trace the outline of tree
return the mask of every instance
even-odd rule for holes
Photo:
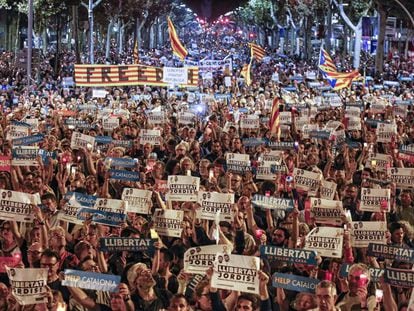
[[[89,28],[89,56],[90,64],[94,64],[94,14],[93,12],[96,7],[100,4],[102,0],[98,0],[92,1],[94,0],[89,0],[87,5],[85,2],[80,3],[88,10]]]
[[[277,27],[277,23],[275,23],[276,17],[274,12],[275,8],[275,3],[270,0],[252,0],[254,1],[249,1],[246,5],[237,10],[237,17],[241,19],[245,24],[258,26],[259,28],[263,30],[266,36],[272,35],[273,30]],[[258,43],[265,44],[265,42],[260,42]]]
[[[338,9],[341,17],[348,26],[348,27],[352,29],[355,35],[353,62],[353,66],[355,69],[359,68],[360,64],[361,43],[362,37],[362,22],[363,18],[368,12],[371,8],[372,4],[372,0],[367,1],[363,0],[354,0],[350,2],[348,6],[350,12],[348,15],[345,11],[344,6],[342,2],[338,3],[337,0],[332,0],[332,1]],[[353,16],[355,21],[354,23],[349,16]]]

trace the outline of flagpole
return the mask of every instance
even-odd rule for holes
[[[321,40],[320,50],[319,55],[317,67],[318,75],[319,78],[317,79],[321,79],[321,73],[319,67],[319,66],[321,62],[321,56],[324,43],[324,42],[325,41]]]

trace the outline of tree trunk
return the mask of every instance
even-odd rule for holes
[[[276,28],[273,32],[273,44],[272,48],[277,48],[279,45],[280,37],[279,28]]]
[[[313,20],[309,17],[309,16],[305,18],[304,29],[305,34],[304,39],[304,56],[307,61],[311,60],[312,54],[312,45],[311,36]]]
[[[55,61],[54,66],[54,72],[56,76],[59,74],[59,70],[60,66],[59,67],[60,62],[60,58],[61,42],[61,21],[60,16],[57,16],[57,21],[56,38],[57,42],[56,47]]]
[[[111,30],[113,26],[113,19],[111,18],[107,28],[106,42],[105,53],[105,58],[106,60],[109,59],[110,49],[111,34]]]
[[[328,2],[326,14],[326,25],[327,31],[325,37],[325,50],[330,51],[332,50],[331,42],[332,34],[332,12],[331,3],[329,0]]]
[[[346,59],[345,58],[348,53],[348,40],[347,40],[349,32],[347,25],[345,24],[343,29],[344,29],[343,45],[342,52],[342,59]]]
[[[155,25],[153,22],[149,28],[149,39],[148,37],[149,44],[149,48],[152,49],[154,48],[155,44]]]
[[[74,40],[74,49],[76,58],[76,62],[79,64],[81,62],[80,57],[79,41],[78,24],[78,6],[74,5],[72,7],[72,37]]]
[[[301,41],[299,36],[298,35],[297,33],[296,38],[296,49],[295,54],[298,56],[300,56],[300,43]]]
[[[47,37],[47,30],[45,26],[42,31],[42,35],[43,47],[42,46],[43,50],[43,54],[46,55],[47,51],[48,42]]]
[[[383,4],[379,1],[376,3],[378,4],[379,22],[379,31],[376,51],[375,62],[375,72],[378,73],[383,73],[384,51],[385,33],[386,27],[387,15],[388,15]]]
[[[120,55],[122,52],[122,32],[123,24],[121,20],[122,19],[118,19],[118,34],[117,38],[118,52]]]
[[[142,48],[142,29],[145,23],[145,18],[140,21],[139,18],[137,18],[136,23],[136,36],[138,49]]]
[[[94,25],[93,6],[93,0],[89,0],[88,9],[89,32],[89,58],[90,64],[94,64],[94,33],[93,35],[94,29]]]
[[[14,46],[15,55],[16,55],[20,48],[20,37],[19,30],[21,14],[19,10],[17,17],[16,26],[16,34]]]
[[[163,29],[164,23],[162,19],[160,18],[159,17],[158,28],[158,34],[157,47],[160,47],[164,45],[164,34]]]
[[[361,17],[356,27],[355,34],[354,50],[353,61],[353,65],[354,69],[358,69],[360,65],[361,46],[362,40],[362,17]]]

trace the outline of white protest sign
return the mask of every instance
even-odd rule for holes
[[[240,119],[240,128],[243,129],[258,129],[259,127],[259,116],[257,115],[242,115]]]
[[[94,209],[102,211],[107,211],[121,213],[125,213],[128,207],[128,203],[122,200],[114,199],[99,198],[95,201],[94,208]]]
[[[220,221],[224,221],[233,222],[234,212],[233,214],[234,197],[234,193],[228,193],[208,192],[200,191],[198,194],[198,201],[201,207],[196,210],[196,218],[202,219],[215,220],[218,214]]]
[[[377,141],[378,142],[387,143],[391,142],[393,138],[397,135],[397,128],[395,124],[378,123],[376,131]]]
[[[211,72],[203,72],[202,75],[202,79],[205,80],[213,80],[213,73]]]
[[[194,123],[195,121],[195,116],[193,113],[189,112],[179,112],[178,115],[178,123],[181,124],[186,125],[190,125]]]
[[[124,188],[122,194],[121,199],[128,202],[127,208],[127,212],[130,212],[142,214],[149,214],[150,209],[152,205],[152,191],[132,188]]]
[[[71,196],[67,198],[67,203],[64,204],[62,209],[58,212],[58,219],[68,222],[76,224],[83,224],[83,220],[77,217],[79,212],[81,208],[85,207],[89,207],[93,206],[95,201],[96,201],[96,197],[78,193],[73,192]]]
[[[45,303],[48,301],[46,293],[48,292],[46,287],[47,283],[48,269],[40,268],[42,269],[32,268],[12,268],[6,267],[7,274],[9,278],[11,285],[11,291],[13,296],[20,305],[29,305]]]
[[[214,94],[200,93],[199,95],[200,103],[205,104],[209,104],[207,103],[213,102],[215,101]]]
[[[152,111],[147,113],[147,120],[148,124],[153,125],[161,125],[166,123],[166,116],[164,111]]]
[[[347,128],[349,131],[356,130],[361,130],[361,118],[354,117],[350,117],[348,120]]]
[[[342,258],[343,236],[343,228],[323,227],[316,227],[306,236],[305,241],[305,245],[304,249],[316,251],[319,256],[335,258]]]
[[[226,87],[231,87],[232,83],[231,81],[231,77],[229,76],[225,76],[224,78],[224,82]]]
[[[175,237],[181,237],[182,227],[182,223],[184,216],[184,212],[179,210],[163,209],[157,209],[154,211],[154,215],[152,219],[154,226],[154,228],[158,234],[162,236]]]
[[[14,166],[38,166],[39,164],[37,160],[37,158],[39,154],[39,147],[37,146],[17,146],[12,148],[12,160],[11,164]]]
[[[40,199],[39,194],[29,194],[27,193],[8,190],[0,190],[1,203],[0,206],[0,219],[7,220],[13,220],[21,222],[29,222],[29,223],[33,221],[32,208],[41,203]]]
[[[168,191],[167,196],[168,200],[175,201],[187,201],[196,202],[198,199],[198,194],[200,181],[199,177],[188,176],[174,175],[170,175],[168,178],[167,187]]]
[[[393,160],[391,155],[375,153],[369,153],[368,156],[365,166],[366,167],[382,171],[386,171],[387,168],[391,167]]]
[[[104,89],[92,89],[92,98],[105,98],[107,94],[107,91]]]
[[[375,212],[384,212],[382,211],[390,212],[390,203],[391,189],[378,189],[362,188],[361,194],[360,209],[364,211]]]
[[[283,156],[284,152],[280,150],[272,150],[270,151],[265,153],[261,155],[261,161],[270,162],[274,162],[278,164],[281,164],[279,163],[283,158]]]
[[[278,165],[278,162],[270,161],[261,161],[259,164],[259,165],[256,170],[256,179],[261,180],[274,180],[276,175],[272,173],[271,169],[271,165]]]
[[[92,221],[96,223],[114,227],[119,227],[125,222],[127,206],[127,202],[122,200],[98,198],[95,202],[94,207],[83,207],[80,211],[78,215],[79,218],[84,219],[89,216],[92,216]]]
[[[163,82],[165,82],[171,84],[187,84],[188,80],[188,71],[186,67],[174,68],[176,67],[163,67]]]
[[[29,136],[29,127],[16,125],[10,125],[9,130],[7,133],[7,140],[12,140],[18,138]]]
[[[88,148],[88,144],[92,146],[96,145],[95,144],[95,137],[83,134],[78,132],[74,132],[72,135],[71,142],[71,148],[73,149]]]
[[[387,169],[387,174],[389,178],[390,181],[396,183],[397,188],[404,189],[413,188],[414,186],[414,168],[401,168],[393,167]]]
[[[214,270],[211,281],[211,286],[215,288],[232,290],[255,294],[259,294],[259,284],[258,271],[260,268],[260,258],[256,257],[229,254],[225,253],[218,253],[214,265]]]
[[[292,122],[292,113],[289,111],[283,111],[279,113],[279,116],[280,124],[285,124],[290,125]]]
[[[383,113],[385,111],[386,107],[386,101],[384,100],[379,100],[375,103],[371,103],[370,106],[370,112],[374,113],[372,114],[376,114]]]
[[[316,80],[317,76],[316,78],[316,72],[314,71],[307,71],[306,74],[306,79],[311,80]]]
[[[160,145],[161,131],[157,129],[153,130],[141,129],[139,134],[140,138],[140,144],[143,145],[147,144],[147,143],[151,145]]]
[[[393,107],[394,111],[394,116],[400,116],[401,118],[405,118],[407,116],[408,110],[408,106],[404,105],[397,105]]]
[[[305,139],[309,139],[310,137],[310,132],[311,132],[318,129],[318,125],[316,124],[306,124],[301,127],[302,134],[302,138]]]
[[[342,105],[342,101],[341,97],[338,96],[338,95],[334,95],[336,96],[329,97],[329,104],[333,107],[341,107]]]
[[[320,195],[322,199],[327,199],[331,200],[334,198],[337,187],[337,185],[335,182],[331,181],[322,180],[321,183],[320,190],[319,188]]]
[[[226,153],[226,163],[227,171],[234,171],[239,173],[243,173],[247,171],[251,171],[251,167],[250,158],[248,154],[247,154]]]
[[[368,247],[368,244],[371,243],[386,244],[386,238],[387,226],[386,222],[367,221],[365,222],[352,222],[351,225],[350,235],[351,239],[351,245],[354,247]]]
[[[119,127],[119,118],[115,117],[113,117],[109,116],[102,119],[102,128],[106,131],[112,131],[116,128]]]
[[[338,131],[334,131],[331,135],[331,137],[334,141],[336,146],[340,145],[345,142],[346,138],[346,134],[344,130],[336,130]]]
[[[74,85],[74,81],[73,77],[63,77],[62,80],[62,85],[64,88],[73,87]]]
[[[339,121],[333,120],[331,120],[327,122],[325,126],[325,129],[329,131],[336,131],[338,127],[342,125],[343,124]]]
[[[314,195],[318,189],[320,184],[320,182],[322,179],[322,175],[319,173],[309,171],[301,169],[294,168],[294,172],[293,173],[294,179],[296,186],[297,189],[308,192],[308,195]]]
[[[29,126],[30,124],[32,129],[37,130],[38,128],[39,123],[39,119],[35,118],[26,118],[25,121],[25,123],[29,124]]]
[[[209,246],[194,247],[187,250],[184,255],[184,271],[187,273],[200,274],[204,274],[213,264],[216,259],[216,253],[225,253],[230,254],[232,251],[232,245],[207,245]]]
[[[346,117],[350,118],[351,117],[356,118],[360,118],[361,112],[360,108],[359,107],[349,106],[351,107],[346,107],[345,116]]]
[[[338,226],[342,225],[341,217],[343,212],[342,201],[329,200],[318,198],[313,197],[310,199],[311,203],[311,210],[312,214],[315,219],[316,223],[320,224]]]
[[[307,116],[304,116],[296,118],[295,123],[296,121],[296,126],[298,129],[302,129],[303,126],[309,124],[310,122],[310,118]]]

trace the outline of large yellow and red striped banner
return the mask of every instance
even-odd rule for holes
[[[163,81],[163,68],[135,64],[131,65],[117,65],[75,64],[74,79],[77,86],[101,87],[112,86],[148,85],[149,86],[167,86],[170,84]],[[198,87],[199,76],[198,67],[188,67],[188,75],[187,84],[181,85],[188,87]]]

